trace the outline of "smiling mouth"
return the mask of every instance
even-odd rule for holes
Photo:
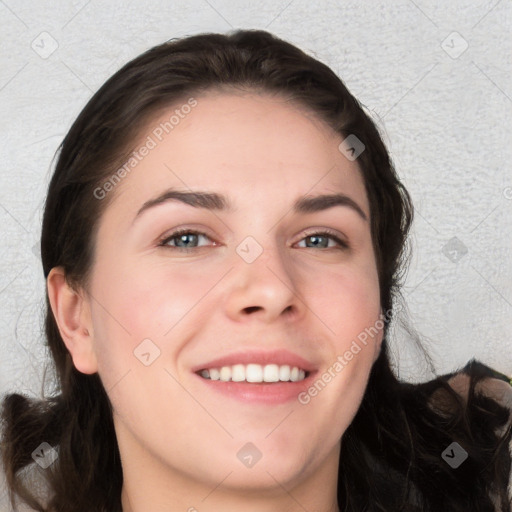
[[[271,364],[262,365],[258,364],[234,364],[236,365],[225,366],[214,368],[203,369],[195,372],[203,378],[209,380],[227,382],[264,383],[295,382],[299,382],[304,380],[309,376],[309,372],[296,366]]]

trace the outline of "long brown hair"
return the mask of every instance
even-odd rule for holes
[[[371,232],[379,279],[382,311],[391,311],[399,295],[400,282],[407,260],[407,236],[414,214],[409,194],[399,180],[375,124],[331,69],[292,45],[264,31],[238,30],[226,35],[202,34],[170,41],[150,49],[124,66],[99,89],[77,118],[59,148],[58,160],[48,190],[42,229],[41,252],[45,278],[53,267],[63,266],[69,283],[77,286],[86,284],[94,256],[95,228],[113,193],[99,201],[93,192],[125,162],[144,123],[162,109],[209,89],[227,86],[282,95],[319,116],[342,136],[355,135],[366,147],[358,159],[370,205]],[[361,407],[343,437],[338,476],[338,503],[341,511],[491,511],[495,500],[503,512],[510,510],[507,488],[511,464],[508,443],[511,438],[508,410],[474,390],[477,382],[490,375],[488,367],[473,361],[463,370],[471,376],[467,403],[452,390],[445,375],[425,384],[415,385],[399,381],[391,370],[386,339],[391,316],[387,314],[381,352],[372,369]],[[35,510],[49,512],[121,512],[122,467],[112,419],[112,406],[97,374],[85,375],[77,371],[61,338],[47,298],[46,336],[58,380],[59,394],[37,401],[16,393],[4,397],[2,415],[2,455],[11,502],[17,497]],[[26,477],[33,450],[44,442],[58,451],[58,457],[49,469],[41,472],[51,492],[47,502],[39,498]],[[455,471],[440,456],[454,440],[468,452],[468,460]],[[441,392],[443,409],[429,405],[435,391]]]

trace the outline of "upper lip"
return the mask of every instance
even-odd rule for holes
[[[279,349],[270,351],[254,350],[245,349],[247,350],[233,353],[192,367],[192,372],[197,372],[205,369],[218,368],[225,366],[231,366],[237,364],[257,364],[264,365],[271,364],[295,366],[308,372],[316,371],[313,363],[298,355],[286,349]]]

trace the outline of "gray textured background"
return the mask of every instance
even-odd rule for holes
[[[414,255],[404,290],[413,325],[422,335],[439,373],[453,371],[475,357],[505,373],[512,374],[512,186],[511,113],[512,7],[510,1],[334,1],[278,0],[260,1],[204,0],[182,1],[133,0],[111,1],[50,1],[0,0],[2,50],[0,64],[1,159],[0,164],[0,351],[0,393],[17,390],[39,395],[46,356],[42,338],[44,286],[38,252],[42,207],[54,152],[76,116],[95,90],[124,63],[150,47],[171,38],[207,31],[226,31],[235,28],[264,28],[294,43],[332,67],[377,122],[400,175],[413,196],[417,214],[412,237]],[[429,376],[403,330],[396,329],[392,345],[399,375],[414,382]]]

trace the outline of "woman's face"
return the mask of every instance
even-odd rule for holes
[[[113,200],[100,220],[90,287],[90,335],[100,376],[112,403],[115,423],[126,478],[143,470],[154,477],[165,472],[184,484],[193,481],[213,489],[222,482],[222,489],[288,488],[320,473],[336,479],[340,440],[360,405],[372,365],[378,354],[382,335],[378,279],[370,232],[369,206],[357,160],[348,159],[338,146],[343,140],[326,125],[290,103],[266,95],[211,92],[169,109],[147,126],[139,141],[137,163],[95,194],[99,197],[113,194]],[[260,380],[262,375],[272,382],[246,382]],[[193,193],[212,195],[203,199]],[[339,198],[317,199],[325,195]]]

